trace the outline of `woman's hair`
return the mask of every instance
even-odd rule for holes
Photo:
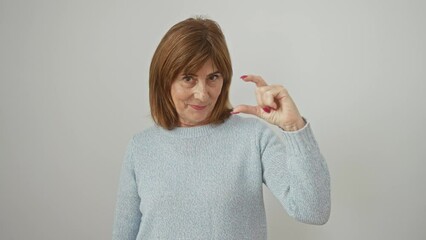
[[[153,56],[150,67],[149,82],[150,108],[153,119],[157,125],[170,130],[179,126],[179,117],[174,105],[171,95],[171,85],[181,72],[188,73],[195,72],[200,69],[207,60],[211,59],[214,65],[223,77],[223,84],[222,89],[215,106],[207,120],[210,123],[223,123],[230,115],[231,109],[231,105],[229,101],[229,91],[232,74],[232,69],[230,56],[224,36],[218,24],[213,20],[198,17],[194,18],[189,18],[174,25],[164,36],[158,46]]]

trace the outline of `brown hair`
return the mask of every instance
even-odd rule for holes
[[[171,86],[173,82],[181,72],[195,72],[202,67],[205,62],[210,59],[223,77],[223,84],[222,89],[215,106],[207,120],[210,123],[223,123],[230,115],[231,109],[231,105],[229,101],[229,91],[232,74],[232,69],[230,55],[226,43],[225,38],[218,24],[212,20],[198,17],[196,18],[189,18],[174,25],[164,36],[158,46],[153,56],[150,67],[149,80],[150,109],[152,117],[156,124],[169,130],[179,126],[179,117],[174,105],[171,95]]]

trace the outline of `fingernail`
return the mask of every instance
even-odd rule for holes
[[[233,112],[235,111],[229,113],[233,114],[239,114],[239,112]]]
[[[239,78],[244,79],[248,76],[247,75],[243,75]]]
[[[270,113],[271,111],[270,107],[264,107],[263,109],[266,113]]]

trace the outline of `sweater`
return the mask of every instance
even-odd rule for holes
[[[312,132],[309,121],[300,131],[288,132],[279,129],[279,134],[273,130],[263,120],[233,115],[223,123],[191,127],[179,127],[169,131],[156,125],[135,134],[128,143],[122,166],[117,197],[113,233],[113,240],[168,239],[253,239],[260,240],[267,239],[267,230],[262,187],[266,185],[283,206],[288,214],[300,222],[311,224],[323,224],[327,222],[330,214],[330,181],[328,168]]]

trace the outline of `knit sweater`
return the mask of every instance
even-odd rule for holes
[[[113,231],[113,240],[142,239],[253,239],[260,240],[267,239],[267,231],[262,186],[266,185],[290,215],[299,221],[311,224],[323,224],[327,222],[330,212],[330,182],[328,168],[315,140],[309,122],[302,129],[292,132],[281,131],[279,135],[264,122],[256,118],[246,118],[234,115],[221,124],[214,124],[192,127],[181,127],[170,130],[155,126],[135,134],[128,144],[122,167],[117,198]]]

